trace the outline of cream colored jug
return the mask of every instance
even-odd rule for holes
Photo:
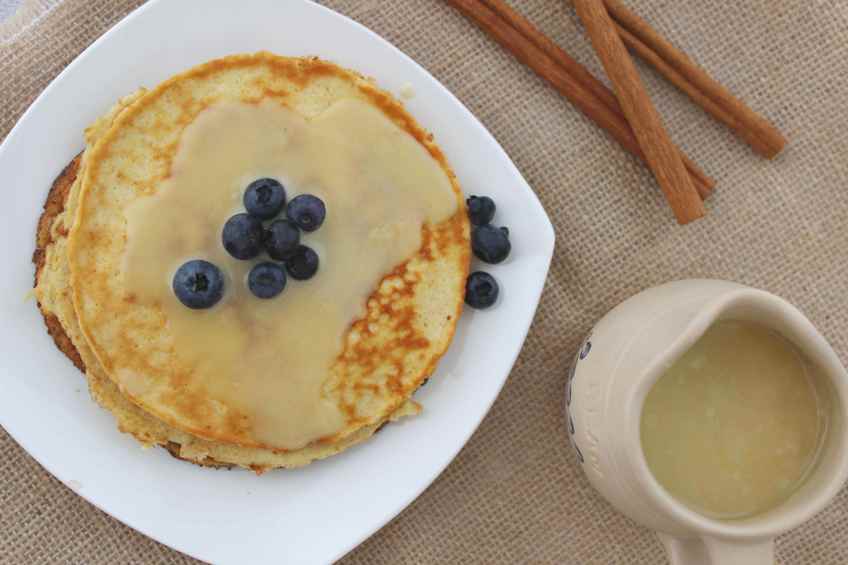
[[[848,374],[831,347],[801,312],[776,295],[734,283],[714,280],[683,280],[648,289],[617,306],[598,322],[577,353],[565,393],[570,437],[584,471],[595,488],[621,512],[658,533],[673,565],[770,565],[774,562],[773,537],[804,522],[829,503],[845,482],[848,470]],[[768,326],[794,343],[811,361],[818,364],[830,385],[832,417],[816,467],[801,487],[783,504],[763,514],[732,521],[716,520],[697,513],[672,498],[651,475],[640,445],[640,419],[642,406],[649,389],[671,364],[690,347],[715,321],[723,319],[747,320]]]

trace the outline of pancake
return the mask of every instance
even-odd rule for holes
[[[80,332],[70,293],[67,254],[68,215],[66,211],[72,190],[78,190],[77,177],[83,155],[78,155],[63,170],[54,182],[49,193],[38,225],[36,249],[34,253],[36,297],[46,326],[57,347],[86,376],[92,398],[115,416],[120,431],[131,435],[145,446],[160,445],[175,457],[204,467],[221,468],[241,466],[259,473],[275,467],[293,468],[332,455],[368,438],[388,422],[420,413],[420,405],[410,400],[378,426],[369,426],[344,442],[331,445],[318,445],[292,452],[280,453],[261,449],[247,448],[203,440],[170,427],[142,410],[122,395],[116,385],[108,378],[91,351]]]
[[[173,78],[149,93],[143,92],[125,100],[87,132],[88,145],[77,180],[68,188],[70,172],[52,190],[44,218],[51,226],[49,239],[40,235],[37,277],[39,302],[55,341],[87,373],[93,397],[117,416],[119,427],[147,444],[161,444],[182,458],[209,464],[235,464],[260,470],[272,467],[294,467],[337,452],[367,438],[386,421],[419,411],[410,396],[431,372],[450,341],[461,308],[464,283],[468,265],[468,227],[459,187],[437,146],[395,100],[358,75],[317,59],[288,59],[263,53],[214,61]],[[207,106],[221,105],[222,97],[257,105],[272,100],[313,119],[340,100],[357,99],[377,109],[424,147],[449,178],[456,200],[456,213],[434,225],[422,225],[420,249],[383,276],[369,298],[361,318],[353,322],[343,337],[343,346],[324,381],[321,392],[345,414],[344,425],[333,433],[292,449],[263,443],[221,398],[212,398],[196,386],[174,388],[174,372],[167,369],[182,362],[172,349],[139,347],[167,337],[168,326],[155,306],[126,302],[126,289],[114,281],[120,278],[128,197],[146,197],[169,177],[168,160],[173,158],[179,136]],[[156,394],[141,395],[120,376],[120,369],[130,367],[157,382]],[[132,365],[142,359],[162,357],[163,351],[174,357],[158,367]],[[135,342],[127,349],[126,328],[134,328]],[[158,325],[138,325],[138,320],[158,320]],[[68,225],[72,216],[76,221],[68,242]],[[65,206],[57,204],[66,193]]]

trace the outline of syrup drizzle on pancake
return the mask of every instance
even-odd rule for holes
[[[293,450],[340,431],[347,415],[324,394],[330,369],[342,349],[344,336],[352,322],[364,316],[366,300],[387,273],[417,252],[422,245],[422,227],[448,219],[457,211],[457,201],[449,178],[424,147],[374,107],[355,99],[339,100],[311,121],[275,102],[252,104],[232,102],[209,106],[183,131],[168,180],[153,195],[138,199],[126,208],[127,240],[122,272],[127,299],[161,307],[174,340],[174,352],[191,370],[184,384],[237,410],[239,421],[232,424],[263,444]],[[277,178],[285,185],[289,198],[308,191],[327,202],[327,219],[319,231],[304,235],[304,242],[318,251],[322,261],[318,274],[308,282],[290,280],[285,291],[273,300],[258,300],[246,289],[245,276],[256,261],[239,261],[229,256],[221,245],[220,232],[227,217],[240,210],[242,191],[251,181],[261,177]],[[174,297],[169,281],[181,263],[190,258],[203,258],[220,266],[227,278],[224,300],[209,311],[188,310]],[[119,368],[114,375],[129,395],[143,397],[151,376]]]

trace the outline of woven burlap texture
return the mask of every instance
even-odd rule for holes
[[[528,340],[503,392],[476,434],[442,476],[407,510],[343,560],[347,563],[663,563],[665,558],[656,538],[617,513],[591,489],[567,444],[561,407],[567,366],[580,339],[600,316],[623,299],[649,286],[684,277],[716,277],[742,282],[780,294],[800,307],[833,344],[844,363],[848,358],[848,127],[848,4],[842,0],[678,0],[629,0],[629,4],[757,110],[771,118],[792,141],[787,151],[773,163],[760,159],[645,66],[642,74],[675,140],[719,182],[707,218],[685,228],[677,227],[650,174],[546,85],[441,0],[329,0],[324,3],[369,27],[413,57],[460,98],[497,138],[541,199],[557,231],[557,245],[545,292]],[[111,519],[53,479],[2,431],[0,435],[0,563],[186,563],[191,561]],[[16,20],[17,30],[0,29],[0,37],[14,39],[0,46],[0,134],[3,138],[30,103],[77,54],[138,4],[137,0],[68,0],[58,3],[27,0],[35,21]],[[779,538],[776,550],[781,563],[848,563],[848,495],[844,490],[833,504],[806,525]],[[601,70],[573,12],[563,0],[526,0],[514,4],[580,61],[599,74]],[[6,186],[6,190],[46,191],[47,187]]]

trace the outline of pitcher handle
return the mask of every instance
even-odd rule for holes
[[[774,542],[773,538],[745,541],[722,540],[715,538],[691,538],[685,539],[677,538],[661,533],[657,533],[667,552],[671,565],[774,565]]]

